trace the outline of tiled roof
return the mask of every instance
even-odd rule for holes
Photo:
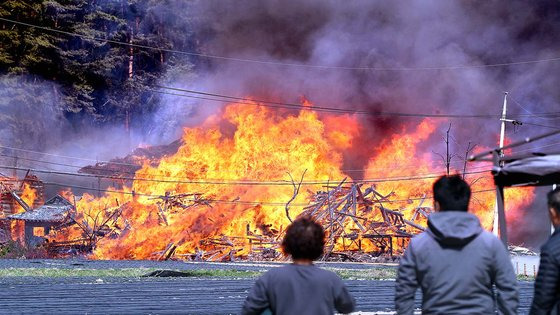
[[[14,214],[7,217],[8,219],[38,222],[60,223],[65,221],[68,219],[69,211],[73,209],[73,205],[67,200],[59,195],[57,195],[49,200],[43,205],[31,211]]]

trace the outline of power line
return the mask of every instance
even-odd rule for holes
[[[385,171],[389,169],[393,170],[396,169],[403,169],[401,170],[410,169],[415,169],[419,167],[416,165],[406,165],[408,166],[386,167],[373,168],[353,169],[341,169],[340,171],[345,172],[343,173],[350,172],[361,172],[377,170],[380,171]],[[459,165],[462,167],[464,164],[464,158],[463,160],[453,161],[450,162],[450,165]],[[467,168],[471,170],[476,169],[487,168],[487,165],[480,165],[476,166],[471,166]],[[432,162],[431,166],[435,165],[440,166],[446,166],[446,163],[443,161],[439,161],[435,162]]]
[[[558,127],[545,125],[532,123],[525,122],[521,122],[526,125],[530,125],[542,127],[549,128],[553,129],[560,130],[560,128]]]
[[[15,159],[28,161],[42,163],[52,165],[82,169],[84,166],[80,166],[71,164],[61,163],[35,159],[18,156],[4,154],[0,154],[1,157],[13,158]],[[98,168],[93,168],[93,169],[102,171],[106,169]],[[129,172],[133,174],[136,172]]]
[[[156,179],[137,177],[123,177],[103,175],[85,174],[71,173],[67,172],[46,170],[19,167],[0,165],[0,169],[28,171],[27,170],[37,173],[41,173],[55,175],[94,178],[101,178],[117,180],[123,180],[144,181],[162,183],[189,184],[214,185],[226,185],[249,186],[292,186],[293,182],[287,181],[237,181],[215,180],[172,180]],[[378,183],[427,179],[437,178],[445,174],[434,174],[419,176],[411,176],[395,177],[379,179],[364,179],[358,181],[362,183]],[[340,182],[341,180],[333,180],[329,181],[303,181],[301,185],[324,185],[331,184],[335,182]],[[485,173],[491,170],[488,170],[469,172],[464,173],[468,175]]]
[[[103,163],[119,165],[132,166],[139,166],[136,164],[118,162],[106,161],[101,160],[84,158],[71,156],[62,155],[49,153],[45,153],[43,152],[12,147],[0,145],[0,148],[23,152],[32,153],[50,156],[57,157],[61,157],[70,159],[81,160],[90,162]]]
[[[511,100],[513,100],[514,104],[521,108],[521,109],[529,114],[534,115],[534,117],[538,119],[551,120],[556,120],[560,118],[560,117],[543,117],[533,113],[526,108],[519,102],[509,94],[510,95],[508,95]]]
[[[560,57],[554,58],[505,63],[501,63],[481,65],[465,65],[441,67],[396,68],[353,67],[343,67],[301,64],[284,63],[235,58],[174,50],[144,45],[135,44],[107,39],[75,33],[50,28],[0,17],[0,20],[11,23],[62,34],[98,41],[122,45],[130,47],[149,49],[174,53],[180,53],[195,56],[228,60],[292,66],[357,70],[405,71],[416,70],[436,70],[473,68],[488,67],[494,67],[556,61],[560,61]],[[251,105],[262,106],[265,104],[280,106],[283,108],[293,108],[318,111],[324,111],[340,113],[351,113],[364,115],[387,116],[414,117],[449,118],[496,118],[500,116],[496,115],[459,115],[437,114],[417,114],[382,112],[376,112],[357,110],[348,110],[316,106],[308,107],[298,104],[282,103],[263,100],[257,100],[197,91],[160,86],[156,87],[167,89],[203,95],[254,102],[263,103],[263,104],[258,104],[251,103]],[[223,102],[229,102],[225,100],[197,97],[180,94],[167,93],[159,91],[153,91],[160,93]],[[544,113],[541,115],[557,114],[559,113]],[[540,117],[535,114],[530,116]]]
[[[57,172],[66,174],[56,174],[59,175],[69,175],[96,178],[103,178],[117,180],[148,180],[148,179],[133,177],[128,178],[114,175],[88,174],[78,174],[65,172],[61,172],[50,169],[47,171],[51,173]],[[23,157],[0,154],[0,156],[48,164],[76,168],[83,168],[83,166],[61,163]],[[37,151],[14,148],[4,146],[0,146],[0,148],[6,148],[39,154],[45,154],[55,156],[79,159],[83,158],[62,155],[50,154]],[[193,180],[186,177],[173,177],[166,175],[150,175],[153,176],[149,180],[153,180],[153,178],[180,179],[186,179],[185,183],[193,183]],[[366,168],[359,170],[349,170],[341,169],[342,172],[357,171],[380,170],[387,170],[387,168]],[[263,182],[266,183],[271,183],[287,185],[292,185],[291,182],[284,181],[270,182]],[[223,182],[223,179],[206,179],[202,183],[207,184],[209,180],[213,182]],[[123,171],[118,172],[135,176],[137,172]],[[478,166],[470,167],[471,170],[476,169],[485,168],[488,166],[480,165]],[[317,181],[310,181],[311,183],[324,184],[328,182],[315,180]],[[412,166],[400,167],[393,169],[410,169]],[[106,171],[106,169],[94,167],[90,169]],[[481,172],[468,172],[465,174],[470,174],[483,173]],[[17,170],[27,170],[31,168],[20,168]],[[395,179],[397,181],[406,176],[402,176]],[[367,179],[366,178],[358,181],[372,181]],[[126,164],[124,165],[139,166],[134,164]],[[242,183],[253,182],[257,182],[256,180],[254,181],[247,181]],[[460,160],[454,163],[462,163]],[[376,179],[376,182],[380,182],[380,179]],[[419,176],[426,176],[425,174],[423,175],[416,175]],[[107,163],[112,163],[108,161],[104,161]],[[39,172],[42,170],[34,170]],[[384,178],[388,180],[392,178]],[[224,184],[232,182],[224,182]]]
[[[81,169],[85,167],[89,169],[100,171],[105,171],[110,172],[112,171],[99,167],[84,166],[62,163],[54,162],[43,160],[28,158],[20,156],[8,155],[4,154],[0,154],[0,157],[6,157],[21,160],[40,163],[52,165],[68,167]],[[362,172],[376,170],[384,171],[387,170],[387,166],[383,168],[373,168],[351,169],[340,169],[340,171],[344,173],[351,172]],[[158,178],[187,179],[187,177],[181,177],[162,175],[156,175],[150,174],[151,177]],[[133,171],[119,170],[118,173],[122,173],[131,175],[135,176],[137,172]],[[417,165],[410,165],[406,166],[399,166],[398,169],[406,169],[417,168]],[[485,168],[488,166],[482,165],[477,166],[472,166],[468,169],[472,170],[475,169]],[[463,164],[465,161],[454,161],[449,164]],[[440,160],[439,162],[435,162],[435,164],[440,165],[445,165]],[[56,171],[56,170],[49,168],[49,170]],[[390,169],[396,169],[395,167]]]
[[[340,66],[335,66],[312,64],[293,63],[263,60],[240,58],[201,53],[177,50],[146,45],[130,43],[70,32],[52,28],[41,26],[0,17],[0,20],[11,23],[50,32],[62,34],[100,42],[110,43],[124,46],[170,53],[220,60],[268,65],[309,68],[322,69],[351,70],[388,71],[394,72],[399,71],[407,72],[414,71],[458,70],[484,68],[496,68],[510,66],[534,64],[560,61],[560,57],[548,58],[510,62],[506,62],[487,64],[470,64],[443,66],[425,67],[362,67]]]
[[[73,166],[71,165],[65,164],[46,161],[31,159],[30,159],[19,157],[19,159],[45,163],[50,164],[68,166]],[[475,167],[471,167],[471,172],[464,173],[467,174],[473,174],[482,173],[486,171],[480,172],[472,172],[473,168],[474,169],[486,168],[488,166],[479,166]],[[159,176],[153,176],[156,177],[173,178],[175,179],[180,177]],[[134,180],[145,180],[143,179],[134,177]],[[103,177],[99,177],[99,176],[96,178],[112,178],[107,176]],[[21,168],[21,170],[26,170],[29,168]],[[56,171],[49,169],[51,173]],[[123,179],[125,178],[118,177],[116,178]],[[80,174],[72,174],[75,175],[82,175]],[[1,156],[6,156],[8,155],[0,155]],[[286,186],[289,183],[285,183]],[[13,157],[14,156],[7,156],[9,157]]]
[[[111,193],[135,196],[151,197],[156,198],[160,198],[165,196],[162,195],[156,195],[143,193],[122,191],[103,189],[99,189],[81,186],[63,184],[55,182],[43,182],[43,184],[64,187],[88,190],[91,191]],[[285,206],[285,203],[277,202],[268,202],[250,201],[234,200],[214,199],[210,199],[204,198],[205,201],[214,202],[214,203],[231,204],[253,205],[255,206],[259,205],[272,206]],[[414,201],[418,201],[428,199],[433,197],[431,196],[420,197],[410,198],[398,200],[390,200],[384,201],[381,203],[394,203]],[[312,205],[308,203],[300,203],[298,204],[290,204],[290,206],[299,207],[306,207]],[[471,193],[479,193],[494,192],[496,189],[487,189],[483,190],[474,191]],[[194,199],[188,201],[195,201]]]
[[[185,93],[196,94],[191,95],[154,90],[149,89],[148,91],[176,96],[214,101],[226,103],[236,102],[240,104],[265,107],[291,109],[346,114],[353,114],[374,116],[409,117],[432,118],[475,118],[494,119],[502,117],[496,114],[481,114],[477,115],[457,114],[431,114],[411,113],[389,112],[381,112],[362,110],[346,109],[318,106],[305,106],[301,104],[293,103],[276,102],[272,101],[227,95],[181,88],[156,85],[155,87],[162,89]],[[537,114],[519,114],[517,115],[509,115],[516,117],[538,117]],[[560,112],[539,113],[541,115],[558,116],[560,119]]]

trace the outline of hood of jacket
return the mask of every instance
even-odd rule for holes
[[[428,234],[441,244],[451,246],[463,246],[467,244],[479,235],[483,230],[477,217],[470,213],[462,211],[444,211],[431,214],[428,219]]]

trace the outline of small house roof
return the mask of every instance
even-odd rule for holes
[[[56,196],[52,198],[45,202],[45,204],[31,211],[24,212],[16,214],[10,215],[6,218],[13,220],[19,220],[35,222],[55,223],[59,223],[63,222],[67,220],[69,212],[74,208],[72,204],[67,200],[60,195],[56,195]]]

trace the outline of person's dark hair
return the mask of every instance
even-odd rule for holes
[[[468,208],[471,195],[471,190],[468,184],[458,175],[453,175],[451,176],[442,176],[433,184],[433,192],[434,200],[439,203],[440,211],[468,211]]]
[[[558,214],[560,214],[560,186],[557,187],[557,188],[551,191],[547,194],[547,201],[549,208],[551,208],[555,209]]]
[[[316,260],[323,254],[325,233],[321,225],[309,218],[305,217],[295,220],[287,229],[286,233],[282,242],[282,247],[285,254],[292,256],[292,259],[305,259]]]

